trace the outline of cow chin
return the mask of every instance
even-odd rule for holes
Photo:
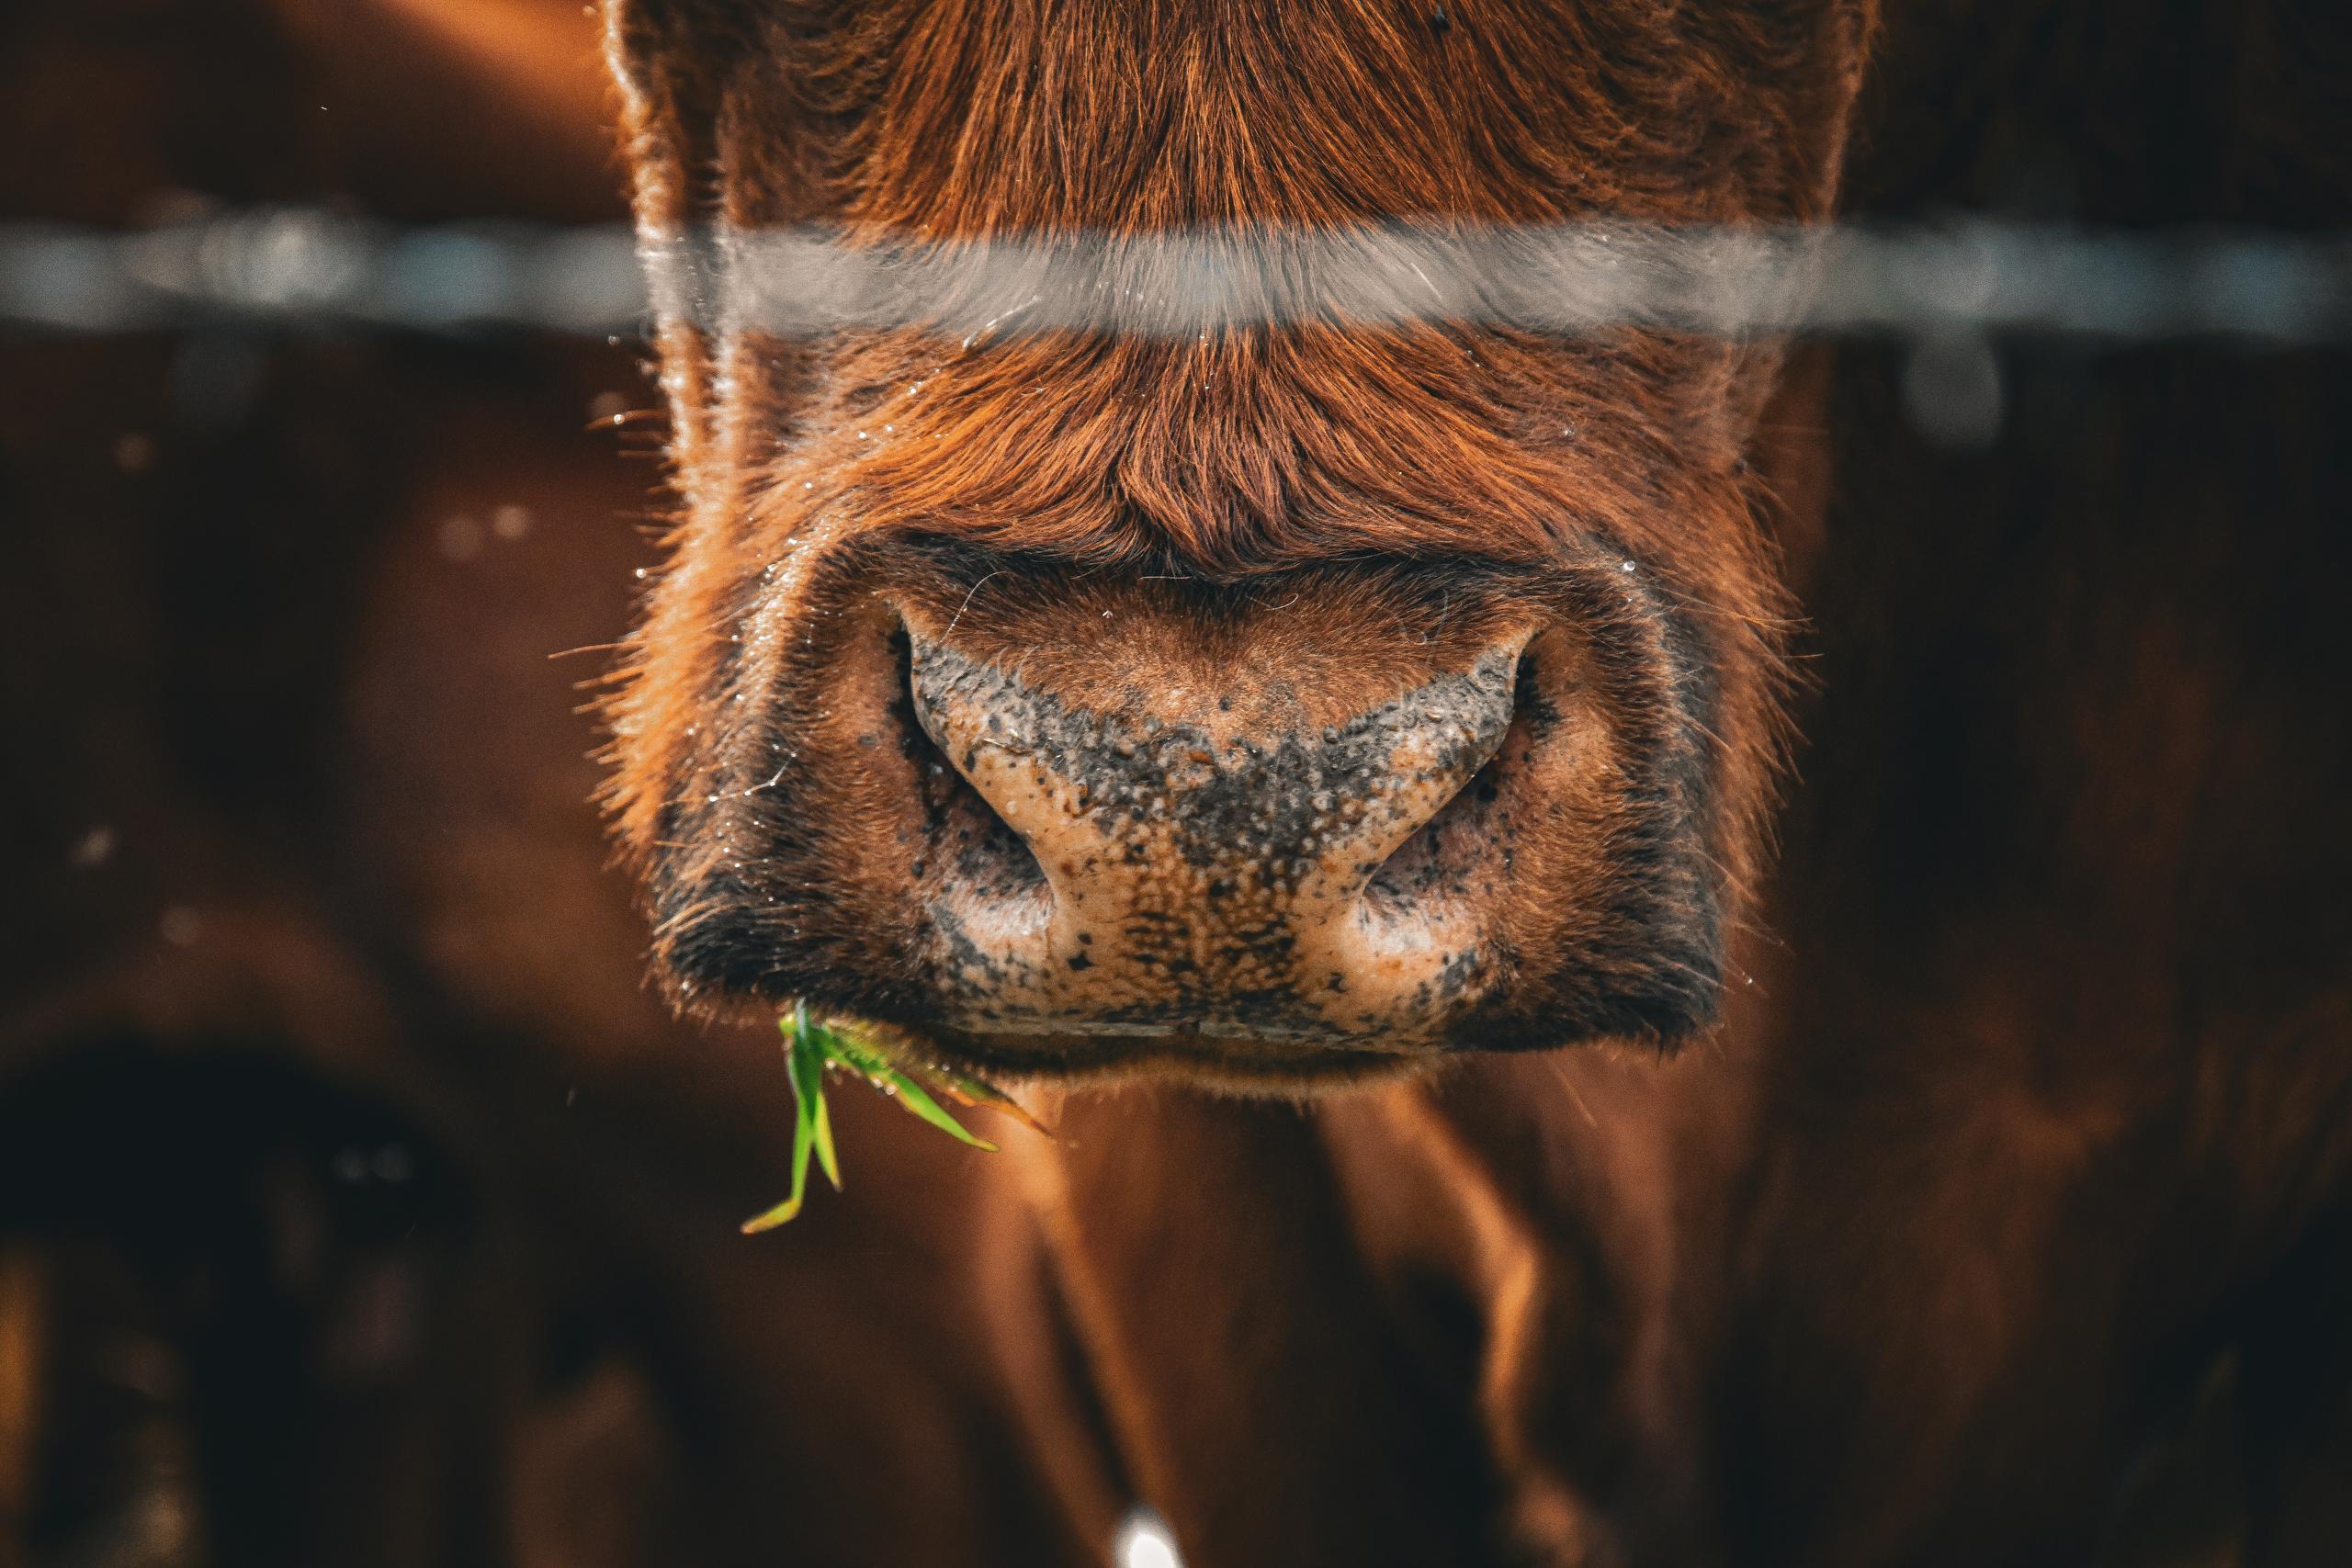
[[[1248,1088],[1361,1079],[1465,1050],[1547,1048],[1601,1037],[1679,1041],[1712,1016],[1723,963],[1725,845],[1707,652],[1644,564],[1598,542],[1540,570],[1464,562],[1352,562],[1215,582],[1177,571],[1105,570],[906,538],[819,547],[767,580],[738,635],[718,711],[742,720],[700,727],[648,863],[659,969],[681,1001],[710,1012],[776,1010],[796,999],[914,1034],[941,1058],[1002,1077],[1092,1077],[1170,1072]]]

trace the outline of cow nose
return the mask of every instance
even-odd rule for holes
[[[1226,694],[1147,714],[1080,706],[940,641],[910,638],[913,710],[926,736],[1035,862],[1025,878],[971,852],[932,905],[956,1024],[980,1032],[1200,1035],[1407,1043],[1428,1035],[1476,989],[1492,966],[1476,918],[1476,879],[1497,874],[1496,851],[1448,809],[1496,756],[1511,724],[1520,647],[1501,645],[1362,712],[1319,715],[1295,695],[1271,704]]]

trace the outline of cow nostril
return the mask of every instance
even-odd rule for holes
[[[1364,897],[1374,907],[1390,914],[1402,914],[1436,897],[1457,897],[1486,889],[1483,884],[1504,857],[1487,852],[1497,848],[1499,806],[1516,773],[1523,766],[1532,742],[1532,725],[1538,707],[1532,654],[1522,652],[1514,677],[1511,716],[1494,752],[1415,832],[1395,849],[1365,885]]]
[[[914,869],[918,882],[953,882],[958,891],[1005,899],[1032,898],[1046,888],[1046,876],[1029,845],[968,781],[922,725],[913,687],[911,642],[903,626],[893,638],[898,669],[896,707],[902,749],[916,772],[929,835]]]

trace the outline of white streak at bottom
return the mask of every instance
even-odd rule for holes
[[[1131,1511],[1122,1524],[1114,1541],[1112,1559],[1114,1568],[1182,1568],[1182,1558],[1167,1523],[1149,1507],[1140,1506]]]

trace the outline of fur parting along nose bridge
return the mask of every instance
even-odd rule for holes
[[[772,538],[804,504],[823,509],[859,533],[958,538],[988,549],[1101,564],[1152,562],[1220,581],[1363,557],[1425,560],[1464,558],[1545,569],[1593,525],[1623,534],[1712,506],[1721,477],[1690,478],[1667,462],[1668,449],[1720,446],[1666,415],[1629,411],[1600,391],[1603,382],[1649,386],[1669,377],[1648,342],[1571,353],[1557,344],[1422,326],[1362,334],[1259,327],[1184,341],[1018,336],[960,346],[918,331],[888,333],[839,348],[809,386],[772,386],[746,369],[735,385],[754,427],[771,407],[795,411],[754,473],[774,487]]]

